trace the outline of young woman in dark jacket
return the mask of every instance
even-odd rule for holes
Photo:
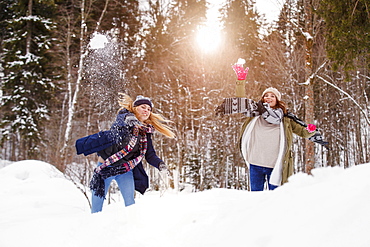
[[[101,212],[103,205],[105,196],[113,179],[117,182],[119,188],[124,199],[125,207],[135,203],[134,194],[135,189],[143,194],[148,186],[148,178],[143,167],[141,162],[143,158],[151,165],[161,170],[166,169],[165,163],[157,156],[152,144],[152,133],[156,130],[168,137],[172,138],[175,136],[166,123],[169,122],[158,114],[152,113],[153,104],[148,97],[138,96],[134,102],[128,95],[123,95],[123,99],[119,101],[121,108],[118,113],[116,120],[111,127],[109,131],[105,131],[89,136],[77,140],[76,144],[77,154],[83,153],[87,155],[97,151],[99,158],[98,165],[94,172],[90,185],[92,192],[92,213]]]

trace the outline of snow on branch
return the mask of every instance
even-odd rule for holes
[[[289,22],[296,27],[301,33],[305,38],[307,42],[308,41],[313,40],[313,36],[308,32],[306,32],[302,29],[304,28],[298,27],[300,26],[296,23],[292,21]]]
[[[298,84],[300,85],[309,85],[312,80],[313,80],[316,75],[317,77],[318,72],[326,65],[327,61],[325,61],[322,65],[318,67],[316,71],[309,76],[305,82],[301,83]]]
[[[320,76],[318,76],[316,77],[320,79],[329,85],[340,91],[340,92],[344,94],[355,103],[364,115],[366,120],[368,124],[369,125],[370,125],[370,121],[365,111],[357,102],[353,97],[343,90],[334,84],[325,79]]]

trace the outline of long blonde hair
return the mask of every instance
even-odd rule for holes
[[[166,124],[171,123],[172,123],[172,121],[164,119],[160,114],[156,114],[151,111],[149,117],[144,123],[152,125],[157,131],[166,136],[170,138],[174,138],[175,136],[174,132],[173,132],[171,127]],[[133,102],[132,98],[128,95],[123,93],[119,93],[120,97],[121,96],[118,102],[121,107],[119,110],[126,109],[136,115],[137,113],[136,107],[133,106]]]

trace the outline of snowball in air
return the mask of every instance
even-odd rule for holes
[[[240,64],[241,65],[245,64],[245,59],[239,58],[236,64]]]
[[[94,49],[104,48],[106,42],[107,44],[108,42],[108,40],[106,36],[104,35],[95,33],[93,37],[90,41],[90,46],[93,50]]]

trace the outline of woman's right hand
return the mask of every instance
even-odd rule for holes
[[[143,125],[136,117],[134,114],[128,114],[125,119],[126,124],[130,127],[132,127],[136,125],[141,126]]]
[[[260,115],[261,115],[265,112],[267,111],[266,106],[268,106],[268,104],[266,105],[260,100],[257,104],[258,108],[257,109]]]

